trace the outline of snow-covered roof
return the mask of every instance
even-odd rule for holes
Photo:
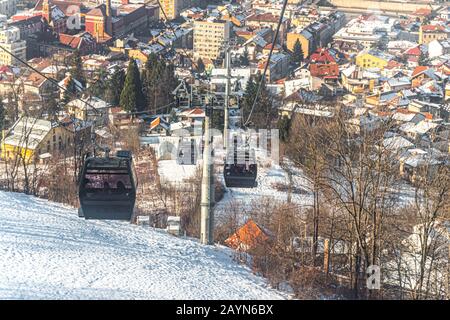
[[[25,148],[32,150],[36,149],[36,148],[50,131],[53,127],[52,122],[45,120],[28,117],[22,117],[15,123],[8,133],[4,141],[5,144]]]
[[[393,136],[391,137],[385,138],[383,141],[383,146],[387,149],[394,151],[401,149],[411,148],[415,145],[408,140],[407,139],[400,136]]]

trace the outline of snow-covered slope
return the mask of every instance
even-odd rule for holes
[[[75,210],[22,194],[0,192],[0,299],[208,299],[282,299],[286,296],[268,287],[265,280],[252,274],[250,270],[232,261],[229,249],[217,246],[211,247],[203,246],[192,240],[178,238],[168,235],[164,231],[140,227],[123,222],[99,221],[86,221],[78,217]]]

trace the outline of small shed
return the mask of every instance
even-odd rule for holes
[[[266,230],[262,227],[257,224],[254,220],[250,219],[233,234],[229,238],[225,240],[226,245],[234,249],[245,252],[251,250],[255,248],[259,245],[267,243],[271,238],[270,232]]]
[[[167,229],[166,227],[167,232],[173,235],[179,236],[182,234],[181,229],[181,217],[177,216],[169,216],[167,219]]]

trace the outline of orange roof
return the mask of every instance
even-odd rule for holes
[[[413,72],[412,77],[413,77],[423,72],[429,68],[430,67],[424,66],[419,66],[415,68]]]
[[[422,113],[425,117],[426,119],[431,120],[433,119],[433,115],[431,113],[427,112],[422,112]]]
[[[252,249],[257,245],[266,242],[269,238],[268,234],[259,226],[251,219],[250,219],[240,228],[232,235],[227,239],[226,238],[225,243],[230,247],[236,249],[240,248],[245,250],[246,249]]]
[[[157,118],[152,121],[150,125],[150,130],[152,130],[158,126],[160,124],[161,120],[158,116]]]
[[[64,34],[60,33],[59,35],[59,39],[62,44],[69,46],[75,49],[78,48],[82,38],[80,37],[75,36],[67,34]]]
[[[431,14],[431,9],[425,8],[420,8],[416,10],[413,14],[413,15],[418,16],[427,16]]]
[[[397,109],[396,112],[398,113],[407,114],[416,113],[411,111],[410,111],[407,109]]]
[[[437,31],[443,31],[446,29],[443,26],[439,25],[423,25],[422,27],[421,25],[422,31],[430,32]]]

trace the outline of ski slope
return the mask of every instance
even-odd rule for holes
[[[218,246],[203,246],[193,240],[177,238],[167,234],[163,231],[134,225],[124,222],[100,221],[86,221],[77,217],[76,210],[21,194],[0,192],[0,299],[285,299],[287,296],[270,288],[264,279],[256,276],[247,268],[234,262],[229,249]]]

